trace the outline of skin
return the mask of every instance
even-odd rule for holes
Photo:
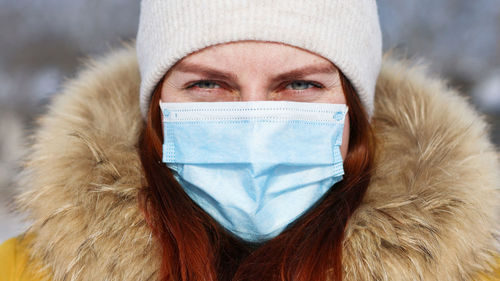
[[[263,101],[267,100],[346,104],[346,99],[342,89],[338,69],[330,61],[316,54],[291,46],[279,43],[256,41],[240,41],[211,46],[189,55],[180,60],[167,72],[161,90],[161,102],[197,102],[240,101]],[[348,147],[350,126],[348,116],[346,117],[341,148],[341,153],[344,160]]]

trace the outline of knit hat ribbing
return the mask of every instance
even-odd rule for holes
[[[177,61],[194,52],[216,44],[245,40],[253,40],[279,42],[305,49],[332,61],[346,76],[354,86],[368,114],[372,115],[375,86],[381,65],[382,49],[381,34],[376,4],[375,0],[197,0],[142,0],[139,26],[136,44],[141,75],[140,106],[143,117],[146,117],[152,92],[157,84],[165,74]]]

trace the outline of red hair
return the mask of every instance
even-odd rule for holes
[[[348,150],[344,163],[345,174],[343,180],[333,186],[323,199],[314,207],[296,221],[275,238],[260,245],[249,244],[229,234],[225,230],[190,199],[162,161],[162,150],[163,136],[160,109],[158,105],[161,95],[161,81],[153,93],[145,128],[142,132],[140,140],[140,156],[148,185],[140,191],[140,202],[147,221],[163,254],[161,263],[160,280],[200,281],[259,280],[282,280],[307,281],[342,280],[342,244],[345,228],[349,218],[361,203],[369,182],[374,154],[373,133],[366,114],[354,89],[342,73],[341,80],[347,103],[350,123],[350,137]]]

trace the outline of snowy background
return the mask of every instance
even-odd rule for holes
[[[0,195],[0,242],[23,231],[24,227],[19,214],[13,214],[9,211],[15,187],[14,180],[18,169],[18,160],[24,151],[23,144],[27,133],[32,127],[33,118],[42,113],[51,95],[58,91],[63,81],[74,76],[80,65],[82,58],[103,53],[135,37],[139,12],[139,0],[46,0],[42,1],[22,0],[0,0]],[[449,80],[451,85],[470,95],[471,101],[485,114],[492,125],[492,140],[500,145],[500,0],[404,0],[379,0],[378,2],[384,40],[384,50],[395,49],[399,53],[411,58],[421,58],[430,63],[434,73]]]

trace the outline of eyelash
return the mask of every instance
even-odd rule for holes
[[[304,91],[313,88],[318,89],[322,89],[325,87],[319,83],[313,82],[314,81],[300,80],[292,80],[294,81],[289,81],[284,83],[285,87],[283,88],[285,88],[292,84],[293,83],[298,83],[296,82],[303,83],[304,83],[309,86],[313,86],[310,88],[308,86],[308,88],[301,90],[294,90],[297,91]],[[291,90],[293,90],[292,88]]]
[[[222,87],[219,82],[211,80],[200,80],[195,82],[194,82],[188,85],[185,89],[190,89],[200,84],[205,83],[213,83],[217,84],[221,89]],[[200,86],[199,88],[201,88]]]
[[[290,84],[299,82],[302,83],[306,83],[309,87],[309,85],[313,87],[301,90],[294,90],[297,91],[304,91],[313,88],[318,89],[322,89],[325,87],[321,84],[316,82],[304,80],[291,80],[293,81],[288,81],[281,84],[285,86],[283,86],[279,87],[284,89],[285,88],[290,85]],[[191,89],[194,87],[203,83],[213,83],[218,85],[219,87],[217,88],[224,88],[224,85],[221,85],[222,83],[212,80],[200,80],[192,83],[188,85],[185,89]],[[199,87],[201,89],[207,89],[207,88],[203,88]],[[208,88],[209,89],[216,89],[214,88]]]

